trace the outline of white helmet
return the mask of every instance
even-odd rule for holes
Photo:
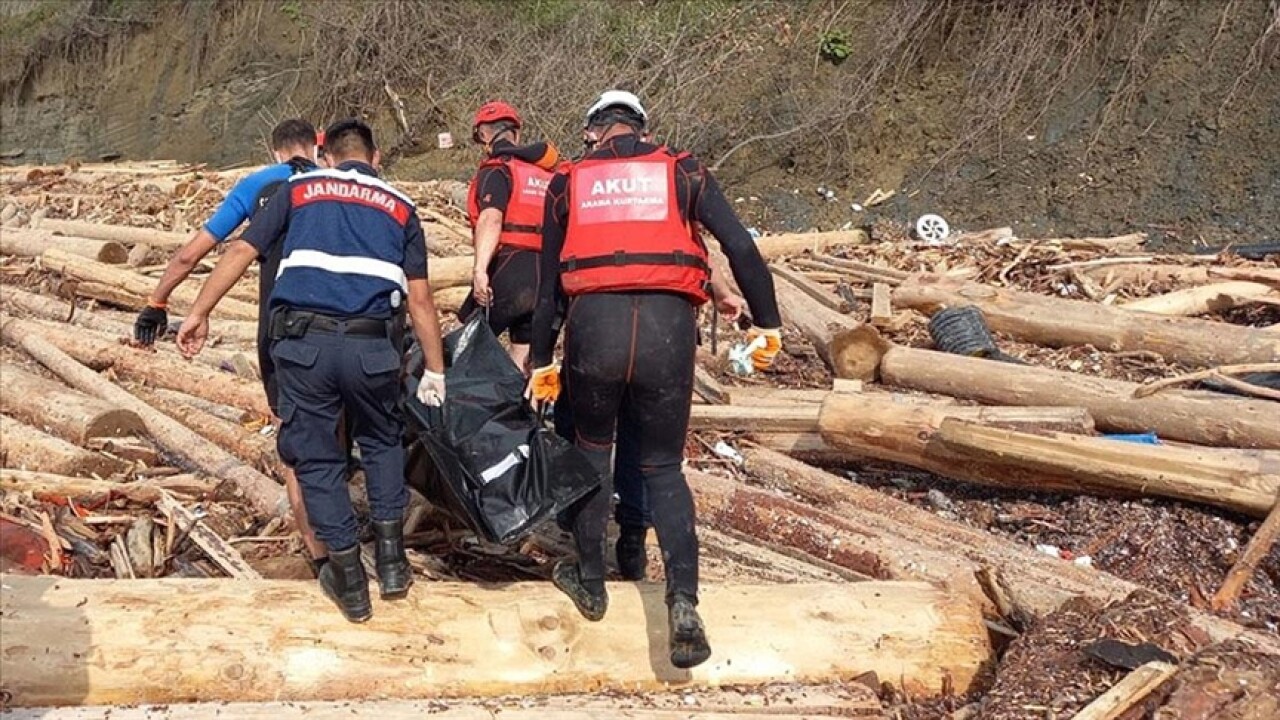
[[[646,111],[637,96],[630,92],[617,90],[610,90],[603,93],[589,109],[586,114],[586,120],[588,124],[591,118],[599,112],[611,107],[622,107],[632,111],[639,115],[643,121],[648,122],[648,116]]]

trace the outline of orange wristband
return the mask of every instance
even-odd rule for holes
[[[167,302],[158,302],[150,298],[148,298],[147,302],[148,306],[153,308],[160,309],[167,309]]]

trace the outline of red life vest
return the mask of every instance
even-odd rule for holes
[[[561,253],[561,283],[567,295],[638,290],[665,290],[682,294],[698,305],[708,300],[709,272],[706,249],[692,224],[681,218],[675,183],[676,164],[688,154],[675,155],[663,147],[652,153],[637,157],[583,159],[568,169],[570,206],[564,243]]]
[[[509,157],[490,157],[481,164],[480,168],[502,166],[507,168],[511,181],[511,192],[506,209],[503,214],[503,223],[498,245],[540,251],[542,244],[542,225],[545,195],[553,173],[525,161]],[[474,231],[480,213],[477,180],[479,172],[470,184],[468,200],[468,218]]]

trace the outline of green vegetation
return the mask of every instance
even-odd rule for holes
[[[852,48],[845,32],[839,31],[828,31],[822,38],[819,53],[822,58],[837,66],[844,62],[852,53]]]

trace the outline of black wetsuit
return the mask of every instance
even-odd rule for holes
[[[698,581],[698,553],[692,497],[681,469],[689,419],[697,338],[696,307],[685,297],[668,291],[587,293],[569,298],[566,312],[563,381],[574,419],[575,441],[606,478],[603,488],[576,506],[573,520],[581,580],[589,585],[604,580],[604,540],[611,492],[610,453],[619,425],[625,429],[648,489],[648,500],[666,565],[668,602],[678,593],[696,601]],[[759,327],[779,327],[781,323],[770,274],[753,241],[704,167],[695,158],[685,158],[676,165],[676,202],[684,219],[695,219],[718,239]],[[570,203],[567,175],[559,174],[550,183],[543,226],[542,283],[533,322],[532,365],[539,368],[551,363],[556,339],[555,319],[559,300],[560,254],[564,241]],[[630,135],[610,140],[590,154],[590,158],[624,158],[654,153],[657,148]]]

